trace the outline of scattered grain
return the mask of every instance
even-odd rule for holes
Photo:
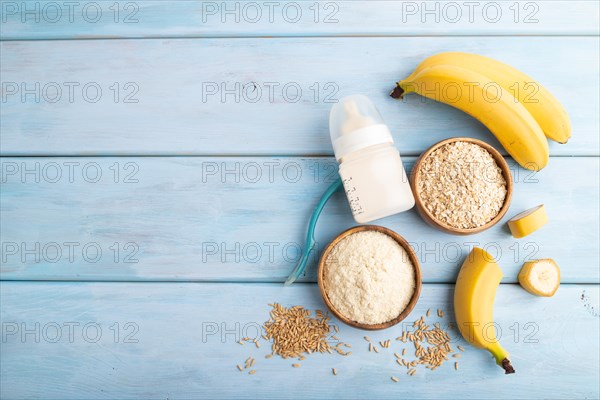
[[[239,364],[237,365],[236,366],[239,371],[240,371],[244,370],[243,369]]]
[[[253,370],[249,371],[249,374],[252,375],[256,373],[256,370]]]
[[[399,379],[393,376],[392,375],[391,380],[395,382],[399,382]]]
[[[344,352],[343,347],[352,348],[350,344],[339,342],[334,346],[330,345],[327,339],[332,331],[338,331],[334,325],[329,325],[330,318],[321,313],[321,318],[312,318],[310,311],[298,306],[287,308],[275,303],[270,313],[270,318],[264,325],[265,335],[261,336],[266,340],[272,340],[272,352],[264,357],[270,359],[274,355],[279,355],[283,358],[297,358],[299,362],[305,360],[304,354],[312,354],[313,352],[332,353],[332,350],[343,356],[350,356],[352,351]],[[407,349],[403,348],[401,353],[393,353],[399,366],[405,366],[409,376],[415,375],[419,364],[433,371],[439,367],[444,361],[449,359],[449,353],[453,352],[450,346],[450,336],[442,330],[440,324],[436,323],[431,327],[425,323],[424,316],[414,321],[411,331],[406,330],[395,339],[405,342],[409,340],[414,344],[416,360],[408,361],[402,357],[407,354]],[[241,371],[252,368],[256,360],[252,357],[248,357],[243,368],[239,364],[235,367]],[[368,336],[364,336],[364,340],[369,343],[369,351],[379,353],[379,347],[374,345]],[[379,341],[379,346],[385,349],[391,347],[391,339]],[[456,359],[461,358],[459,353],[451,356]],[[260,348],[259,339],[252,341]],[[298,368],[302,365],[296,362],[292,367]],[[337,375],[337,370],[332,368],[333,375]],[[443,312],[438,309],[438,314],[443,316]],[[457,346],[460,351],[465,351],[461,346]],[[252,370],[248,373],[254,374],[257,370]],[[454,368],[458,370],[457,361]]]
[[[429,317],[431,312],[431,309],[428,309],[426,313],[426,316]]]
[[[455,366],[454,364],[455,367],[455,370],[458,370],[458,362],[455,362]]]
[[[329,323],[330,318],[321,313],[316,313],[322,317],[312,318],[310,311],[300,306],[295,306],[287,308],[275,303],[270,313],[271,318],[265,322],[263,327],[265,331],[267,340],[273,340],[272,348],[273,354],[279,355],[283,358],[297,358],[303,353],[309,353],[318,352],[322,353],[331,351],[327,338],[333,328]]]

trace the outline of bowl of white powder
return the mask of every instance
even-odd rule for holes
[[[406,240],[388,228],[372,225],[366,225],[352,228],[342,233],[331,242],[324,252],[319,262],[318,277],[319,288],[326,304],[336,317],[349,325],[363,329],[374,330],[388,328],[400,322],[412,311],[419,297],[421,286],[421,277],[419,263],[416,255]]]

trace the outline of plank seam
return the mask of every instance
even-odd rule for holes
[[[96,37],[58,38],[18,38],[0,39],[0,43],[5,42],[29,42],[52,41],[100,41],[104,40],[108,41],[127,40],[185,40],[208,39],[282,39],[304,39],[359,38],[423,38],[446,37],[463,37],[467,38],[476,37],[552,37],[579,38],[600,37],[600,33],[594,32],[580,34],[480,34],[447,34],[413,35],[391,34],[347,34],[325,35],[316,34],[310,35],[269,35],[265,34],[257,35],[219,35],[171,36],[142,36],[120,37],[116,36]]]

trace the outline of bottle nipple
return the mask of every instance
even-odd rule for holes
[[[343,103],[344,110],[346,114],[346,120],[343,124],[341,130],[342,135],[345,135],[362,128],[376,124],[375,120],[372,118],[361,114],[357,104],[354,100],[348,100]]]

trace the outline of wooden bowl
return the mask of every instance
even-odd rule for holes
[[[421,291],[421,274],[419,261],[415,253],[406,240],[395,232],[385,227],[373,225],[361,225],[349,229],[343,232],[339,235],[328,245],[320,259],[318,267],[318,283],[321,294],[326,305],[337,318],[348,325],[362,329],[369,330],[376,330],[385,329],[397,324],[407,317],[413,309],[417,302]],[[393,239],[404,248],[407,252],[415,270],[415,289],[411,299],[403,311],[395,318],[384,323],[376,324],[365,324],[354,321],[341,314],[332,304],[328,297],[324,282],[324,265],[330,253],[337,245],[344,238],[355,233],[363,231],[376,231],[387,235]]]
[[[413,167],[410,176],[410,181],[415,200],[417,210],[421,217],[430,225],[444,232],[457,235],[468,235],[478,233],[488,229],[497,224],[508,211],[512,199],[513,187],[513,181],[511,172],[507,163],[501,154],[494,148],[490,145],[480,140],[464,137],[454,137],[438,142],[425,151],[419,158]],[[475,144],[487,150],[492,156],[496,163],[501,169],[506,182],[507,193],[502,207],[499,212],[494,218],[483,225],[475,228],[456,228],[436,219],[426,208],[417,190],[419,180],[421,179],[419,171],[422,163],[431,153],[443,146],[454,142],[466,142]]]

